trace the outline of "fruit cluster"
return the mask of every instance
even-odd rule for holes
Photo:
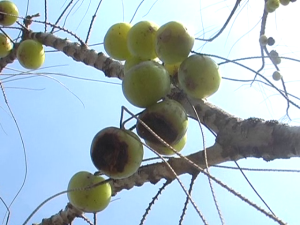
[[[37,41],[33,40],[23,40],[19,45],[17,51],[17,58],[19,62],[24,68],[31,69],[38,69],[44,63],[45,57],[44,49],[42,44]],[[4,26],[11,26],[17,21],[19,13],[17,6],[13,2],[9,1],[0,1],[0,24]],[[13,47],[10,39],[7,35],[0,33],[0,57],[4,57],[7,56]]]
[[[268,13],[272,13],[273,12],[278,8],[279,8],[280,4],[285,6],[289,4],[291,2],[295,2],[295,0],[267,0],[265,4],[265,9]]]
[[[135,106],[146,109],[140,113],[135,127],[138,135],[124,128],[108,127],[103,129],[96,134],[92,142],[90,152],[91,159],[94,165],[99,171],[112,179],[121,179],[133,175],[141,165],[144,153],[143,146],[140,138],[143,138],[145,143],[159,154],[166,155],[172,155],[182,150],[187,140],[188,116],[182,105],[174,100],[166,98],[171,86],[171,76],[177,76],[180,87],[191,97],[200,99],[208,97],[218,90],[221,80],[217,64],[209,57],[198,55],[189,55],[194,43],[194,38],[184,26],[183,24],[173,21],[159,27],[154,22],[142,21],[133,26],[127,23],[118,23],[109,28],[104,39],[104,46],[108,55],[117,60],[126,60],[124,67],[124,78],[122,82],[122,87],[124,95],[129,102]],[[70,191],[68,195],[70,202],[78,208],[86,212],[95,212],[103,210],[109,204],[111,193],[109,182],[91,189],[99,177],[83,171],[76,174],[70,181],[68,189],[85,189],[81,191]]]

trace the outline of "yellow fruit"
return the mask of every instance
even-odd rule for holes
[[[17,18],[19,14],[18,9],[14,3],[10,1],[0,1],[0,24],[4,26],[9,26],[15,23],[18,18]]]
[[[159,59],[165,63],[170,64],[174,64],[182,61],[187,58],[194,44],[194,37],[187,29],[184,25],[180,23],[175,21],[170,22],[165,24],[159,28],[156,34],[156,52]]]
[[[5,35],[1,33],[0,34],[0,57],[4,57],[8,55],[12,48],[12,44],[9,38]]]
[[[122,85],[123,94],[128,101],[135,106],[143,108],[150,106],[154,104],[159,100],[166,96],[170,90],[170,77],[168,73],[163,66],[156,62],[152,61],[144,61],[135,66],[128,70],[123,80]]]
[[[186,133],[188,125],[188,118],[185,110],[181,104],[174,100],[168,99],[150,106],[139,115],[139,119],[144,122],[147,126],[151,128],[153,132],[165,141],[171,145],[178,143]],[[137,121],[136,128],[138,135],[146,141],[153,143],[155,145],[159,145],[163,146],[160,140],[145,127],[141,122]]]
[[[127,44],[127,37],[128,33],[132,26],[131,24],[127,23],[119,23],[112,25],[107,32],[104,38],[104,47],[107,54],[111,57],[117,60],[125,60],[132,56],[131,55],[128,49]]]
[[[170,148],[164,145],[155,144],[151,142],[147,141],[144,142],[159,153],[163,155],[173,155],[175,154],[173,150]],[[180,152],[184,147],[187,141],[187,134],[185,134],[180,140],[180,141],[172,145],[171,146],[178,152]]]
[[[96,168],[102,172],[106,175],[114,179],[118,179],[125,178],[130,176],[136,172],[140,166],[143,158],[143,146],[138,136],[132,132],[114,127],[108,127],[98,132],[95,136],[92,142],[91,149],[91,157],[92,161]]]
[[[111,199],[112,192],[111,187],[109,183],[105,183],[86,190],[71,191],[67,193],[68,198],[71,204],[84,212],[97,212],[101,211],[107,207]],[[82,171],[75,174],[70,180],[68,186],[68,190],[81,189],[85,188],[90,187],[105,180],[103,177],[97,176],[85,171]]]
[[[173,64],[169,64],[165,63],[164,66],[168,72],[170,76],[174,76],[178,74],[178,72],[181,62]]]
[[[126,74],[128,70],[132,68],[134,66],[144,61],[147,61],[145,60],[144,60],[138,57],[133,56],[129,58],[125,61],[124,68],[124,73]]]
[[[265,7],[267,12],[270,13],[274,12],[280,5],[280,1],[278,0],[267,0],[266,5]]]
[[[24,68],[31,69],[37,69],[43,65],[45,58],[45,54],[44,49],[42,44],[37,41],[29,39],[28,40],[22,41],[19,46],[17,50],[17,57],[19,62]]]
[[[146,21],[141,21],[133,26],[130,30],[128,34],[127,45],[128,43],[128,48],[130,52],[133,56],[139,57],[142,59],[146,60],[153,59],[157,57],[155,50],[155,38],[156,32],[158,29],[158,25],[152,22]]]
[[[218,65],[209,57],[200,55],[192,55],[185,60],[184,60],[180,66],[178,74],[178,78],[180,86],[188,95],[194,98],[199,99],[207,98],[216,92],[219,88],[221,82],[221,78]]]

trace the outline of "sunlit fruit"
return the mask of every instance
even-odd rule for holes
[[[17,6],[12,2],[10,1],[0,1],[0,24],[4,26],[9,26],[15,23],[18,18],[19,13],[18,10]]]
[[[187,130],[188,126],[188,118],[185,110],[183,106],[175,100],[168,99],[161,102],[155,104],[147,108],[140,114],[138,118],[150,128],[157,135],[166,142],[171,145],[178,143],[180,139],[184,136]],[[136,128],[138,135],[146,141],[153,143],[155,145],[163,145],[159,139],[151,132],[139,121],[137,121]]]
[[[192,55],[185,60],[184,60],[180,66],[178,74],[178,78],[180,86],[188,95],[194,98],[199,99],[207,98],[213,94],[219,89],[221,82],[221,78],[218,65],[209,57],[201,55]]]
[[[156,34],[156,52],[158,56],[164,63],[173,64],[183,61],[189,54],[194,44],[194,36],[187,29],[184,25],[176,21],[172,21],[165,24],[159,28]]]
[[[159,100],[168,94],[170,90],[170,77],[168,73],[164,67],[158,63],[153,61],[145,61],[140,63],[128,70],[123,80],[122,85],[123,94],[128,101],[135,106],[144,108],[154,104]]]
[[[33,40],[29,39],[21,42],[17,50],[17,57],[19,62],[24,68],[31,69],[37,69],[43,65],[45,58],[45,54],[43,46],[40,42]]]
[[[104,48],[107,54],[111,57],[117,60],[125,60],[132,56],[131,55],[128,49],[127,44],[127,37],[128,33],[132,26],[131,24],[127,23],[119,23],[112,25],[108,30],[104,38]]]
[[[130,176],[136,172],[140,166],[143,158],[143,146],[138,136],[132,132],[127,130],[121,129],[114,127],[107,127],[96,134],[92,142],[91,149],[91,157],[92,161],[96,168],[102,172],[106,175],[114,179],[118,179],[125,178]]]
[[[272,78],[276,81],[280,80],[282,77],[281,73],[279,71],[275,71],[272,76]]]
[[[261,35],[259,39],[260,45],[264,47],[265,46],[268,44],[268,39],[266,35]]]
[[[158,29],[158,25],[152,22],[148,21],[141,21],[134,25],[130,30],[128,34],[128,38],[127,41],[129,52],[134,56],[139,57],[146,60],[153,59],[157,57],[155,50],[155,40],[156,32]]]
[[[173,64],[170,64],[164,63],[164,66],[168,72],[170,76],[174,76],[178,74],[178,72],[181,62]]]
[[[275,11],[280,5],[280,1],[278,0],[267,0],[265,8],[268,13],[271,13]]]
[[[12,44],[9,38],[5,35],[1,33],[0,34],[0,57],[4,57],[8,55],[12,48]]]
[[[174,155],[175,153],[171,148],[161,144],[155,144],[151,142],[147,141],[144,142],[156,151],[162,155]],[[172,145],[171,146],[178,152],[180,152],[184,147],[187,141],[187,133],[179,140],[180,141],[176,143]]]
[[[68,186],[68,191],[67,195],[69,200],[72,205],[84,212],[97,212],[101,211],[107,207],[111,199],[112,192],[110,184],[107,182],[94,187],[92,186],[106,180],[100,176],[96,176],[88,172],[84,171],[80,171],[74,175],[70,180]],[[84,188],[88,188],[85,191]],[[69,191],[73,189],[75,191]]]
[[[289,4],[290,2],[290,0],[280,0],[280,3],[285,6]]]

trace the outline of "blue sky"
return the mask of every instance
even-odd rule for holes
[[[119,125],[121,105],[136,113],[141,109],[131,106],[123,96],[119,80],[105,78],[102,72],[72,60],[59,52],[47,52],[44,66],[33,73],[33,77],[18,80],[2,81],[9,104],[20,127],[26,148],[28,172],[26,184],[11,208],[10,224],[22,224],[30,213],[44,200],[55,193],[65,190],[72,175],[81,170],[94,172],[95,168],[91,162],[89,152],[91,141],[97,132],[106,127]],[[132,22],[133,24],[142,20],[149,20],[161,25],[172,20],[179,21],[193,28],[197,37],[209,37],[219,30],[236,2],[232,0],[210,1],[191,0],[183,1],[158,1],[148,0],[143,3]],[[220,90],[209,99],[210,102],[241,118],[257,117],[267,119],[273,119],[298,125],[298,110],[292,107],[289,112],[293,121],[288,121],[285,116],[286,102],[273,90],[258,83],[251,84],[223,80]],[[233,59],[260,55],[259,41],[260,18],[263,11],[263,1],[242,1],[237,14],[222,35],[212,43],[196,42],[193,50]],[[21,185],[25,170],[23,149],[16,127],[2,97],[0,100],[0,139],[3,144],[0,153],[0,195],[8,205]],[[291,173],[259,172],[245,172],[251,182],[279,217],[290,224],[297,224],[299,204],[299,174]],[[149,184],[119,193],[105,211],[98,214],[99,224],[139,224],[143,213],[163,182],[154,185]],[[294,3],[285,7],[281,6],[277,11],[268,17],[266,35],[275,37],[276,43],[271,49],[275,49],[283,56],[299,58],[299,34],[295,24],[299,19],[299,3]],[[89,44],[101,43],[107,30],[112,24],[122,21],[130,21],[140,1],[115,0],[102,2],[90,38]],[[227,224],[276,224],[214,183],[217,198],[224,217]],[[177,224],[186,197],[175,180],[162,194],[147,219],[146,224]],[[61,21],[61,27],[65,21],[65,27],[78,35],[84,40],[98,1],[79,1],[70,13],[68,18]],[[209,224],[219,224],[207,178],[200,174],[195,184],[193,197]],[[218,178],[259,205],[263,205],[239,172],[226,169],[212,168],[211,173]],[[279,160],[269,163],[255,159],[239,160],[240,167],[263,168],[299,169],[299,159]],[[298,63],[282,60],[280,67],[290,93],[299,96]],[[37,222],[56,213],[66,205],[68,198],[64,195],[50,201],[37,212],[29,223]],[[203,148],[200,131],[196,122],[190,121],[188,133],[188,142],[182,153],[186,155]],[[228,64],[220,67],[221,76],[238,79],[251,79],[255,75],[235,65]],[[67,3],[48,0],[48,21],[54,22]],[[43,21],[44,7],[40,0],[31,0],[29,6],[29,14],[40,13]],[[190,204],[184,224],[202,224],[200,219]],[[16,61],[4,70],[2,74],[14,74],[27,71]],[[256,70],[262,65],[260,60],[253,59],[242,62]],[[271,79],[274,68],[268,60],[263,75]],[[26,12],[26,1],[14,1],[23,17]],[[207,147],[215,143],[212,135],[205,131]],[[33,23],[32,30],[43,31],[44,24]],[[61,31],[54,34],[63,38],[75,39]],[[6,211],[4,206],[0,204],[0,218],[4,217]],[[190,176],[182,176],[183,183],[188,187]],[[18,32],[6,29],[12,38],[17,36]],[[104,51],[102,45],[95,45],[94,49],[99,52]],[[92,81],[71,78],[65,75],[96,80]],[[145,157],[153,157],[152,153],[145,149]],[[87,224],[80,220],[75,220],[74,225]],[[115,82],[109,85],[101,81]],[[279,88],[281,82],[274,82]],[[15,78],[24,78],[23,74]],[[225,165],[234,166],[233,162]]]

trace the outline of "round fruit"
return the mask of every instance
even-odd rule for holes
[[[104,38],[104,47],[107,54],[111,57],[117,60],[125,60],[132,56],[131,55],[128,49],[127,44],[127,37],[128,33],[132,26],[131,24],[127,23],[119,23],[112,25],[108,30]]]
[[[184,60],[180,66],[178,74],[179,83],[181,88],[190,96],[197,99],[201,99],[206,98],[210,96],[216,92],[219,88],[221,82],[221,78],[218,65],[209,57],[201,55],[192,55],[185,60]]]
[[[266,43],[270,46],[273,46],[275,43],[275,39],[273,37],[269,37],[268,39],[268,43]]]
[[[0,24],[4,26],[9,26],[15,23],[18,18],[18,14],[19,15],[18,9],[14,3],[10,1],[0,1]]]
[[[181,62],[186,58],[187,58],[194,44],[194,36],[188,32],[187,28],[182,24],[178,22],[172,21],[165,24],[159,28],[156,34],[156,52],[159,58],[164,62],[169,64],[173,64]]]
[[[282,76],[279,71],[275,71],[272,76],[275,81],[277,81],[281,79],[282,77]]]
[[[129,58],[125,61],[124,68],[124,73],[126,74],[128,70],[135,66],[136,65],[144,61],[147,61],[145,60],[144,60],[138,57],[133,56]]]
[[[5,35],[1,33],[0,34],[0,57],[4,57],[8,55],[12,48],[12,44],[9,38]]]
[[[19,61],[19,62],[24,68],[31,69],[37,69],[43,65],[45,58],[45,54],[44,49],[42,44],[34,40],[28,39],[29,40],[22,41],[19,46],[17,50],[17,57]]]
[[[186,133],[188,125],[188,119],[187,114],[183,106],[175,100],[168,99],[161,102],[155,104],[147,108],[139,115],[139,119],[145,123],[152,131],[166,142],[171,145],[178,143]],[[146,141],[153,143],[155,145],[159,145],[164,146],[159,139],[146,128],[141,122],[137,121],[136,127],[137,133],[142,138]]]
[[[69,200],[72,205],[84,212],[97,212],[101,211],[107,207],[111,199],[112,190],[110,184],[107,182],[103,184],[93,187],[92,186],[105,180],[103,177],[97,176],[85,171],[82,171],[77,173],[71,178],[69,182],[68,187],[69,192],[67,194]],[[87,187],[89,189],[82,190]],[[74,190],[78,188],[80,190]]]
[[[146,60],[153,59],[157,57],[155,50],[155,38],[156,32],[158,29],[158,25],[152,22],[146,21],[141,21],[133,26],[130,30],[128,34],[127,45],[128,43],[128,48],[130,52],[133,56],[139,57],[142,59]]]
[[[147,145],[148,145],[159,153],[163,155],[173,155],[175,154],[173,150],[171,148],[164,145],[155,144],[151,142],[145,141]],[[180,141],[175,144],[171,145],[177,152],[180,152],[184,147],[187,141],[187,134],[185,134],[180,140]]]
[[[268,44],[268,39],[266,35],[261,35],[259,39],[260,45],[264,47],[265,46]]]
[[[280,3],[285,6],[289,4],[290,2],[290,0],[280,0]]]
[[[275,11],[280,5],[280,1],[278,0],[267,0],[265,8],[268,13],[271,13]]]
[[[274,64],[280,64],[281,62],[281,58],[280,58],[278,53],[274,50],[271,50],[269,54],[269,56],[271,60]]]
[[[154,104],[159,100],[168,94],[170,90],[170,77],[168,73],[164,67],[158,63],[153,61],[144,61],[135,66],[128,70],[123,80],[122,85],[123,94],[128,101],[135,106],[144,108],[150,106]]]
[[[98,132],[94,138],[92,142],[91,149],[91,157],[92,161],[96,168],[102,172],[106,175],[114,179],[118,179],[125,178],[130,176],[136,172],[140,166],[143,158],[143,146],[138,136],[132,132],[127,130],[121,129],[114,127],[108,127]]]

